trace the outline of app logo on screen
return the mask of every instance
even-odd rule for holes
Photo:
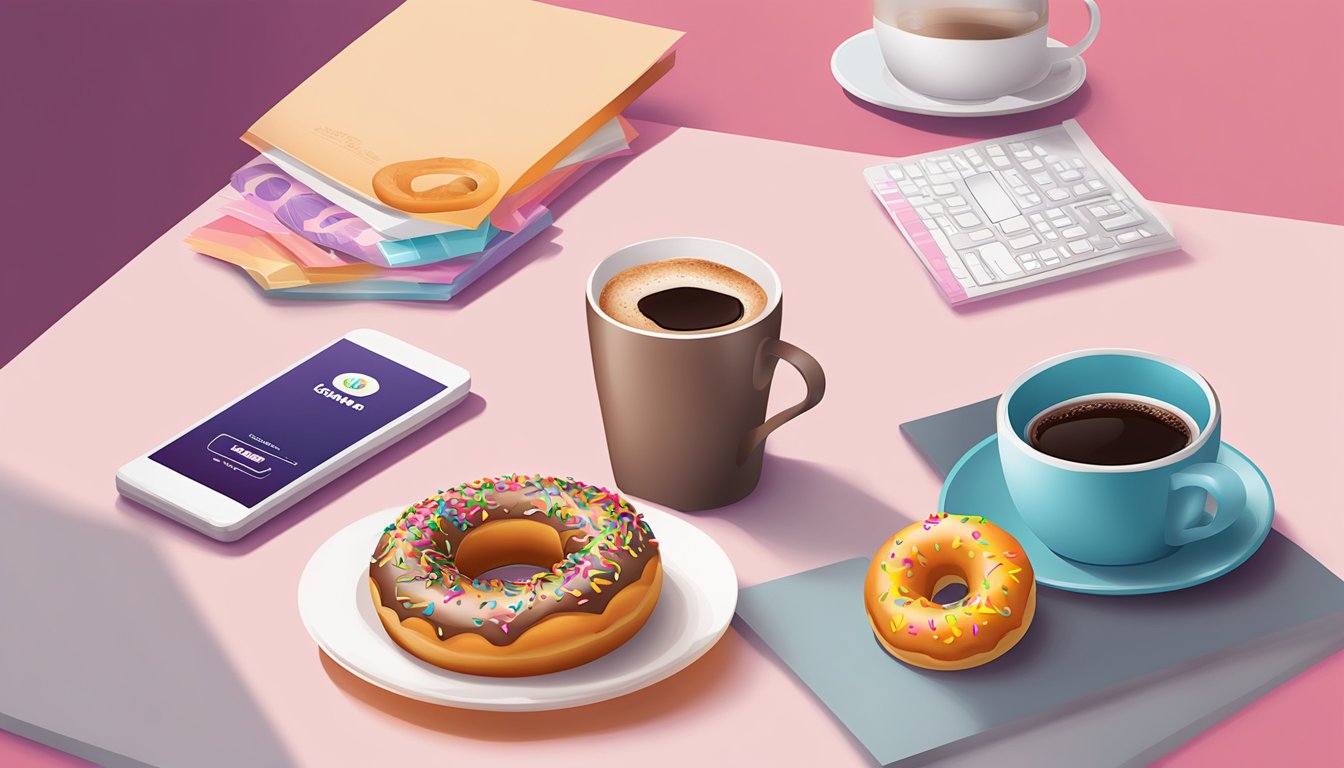
[[[351,372],[340,374],[333,379],[332,383],[335,388],[348,395],[355,397],[366,397],[377,392],[380,387],[379,382],[373,377],[362,373]]]

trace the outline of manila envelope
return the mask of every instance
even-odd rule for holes
[[[297,87],[255,123],[242,139],[262,151],[276,148],[380,206],[371,182],[376,171],[390,164],[440,157],[467,158],[489,163],[499,175],[499,187],[489,199],[472,209],[411,215],[441,223],[474,229],[488,216],[500,199],[533,183],[672,68],[671,48],[681,32],[522,0],[408,0]]]

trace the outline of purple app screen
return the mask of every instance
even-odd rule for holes
[[[251,508],[337,454],[419,406],[445,389],[445,385],[343,338],[152,454],[150,459]]]

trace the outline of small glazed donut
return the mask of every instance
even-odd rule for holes
[[[478,160],[440,157],[389,164],[376,172],[372,181],[374,192],[381,201],[400,210],[413,213],[438,213],[475,208],[489,200],[499,188],[499,175],[492,165]],[[448,183],[423,191],[415,191],[411,185],[416,178],[431,174],[455,174],[459,177]]]
[[[407,507],[380,537],[370,562],[369,583],[381,622],[395,643],[420,659],[445,669],[474,674],[509,677],[550,673],[587,663],[619,647],[642,627],[655,606],[662,584],[661,556],[651,530],[631,504],[614,493],[570,479],[513,475],[468,482]],[[538,571],[530,577],[506,580],[480,577],[489,570],[513,564],[534,564]]]
[[[878,550],[869,568],[864,589],[865,608],[876,637],[892,656],[911,665],[934,670],[966,669],[992,661],[1011,649],[1026,632],[1035,614],[1036,588],[1033,569],[1020,544],[1010,534],[982,517],[950,516],[942,512],[900,530]],[[965,584],[969,592],[961,600],[944,605],[931,601],[944,587],[957,583]]]

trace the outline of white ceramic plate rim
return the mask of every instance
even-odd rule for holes
[[[664,570],[663,595],[645,627],[622,647],[589,664],[547,675],[515,678],[496,678],[455,673],[423,662],[397,646],[381,627],[366,586],[368,557],[382,529],[396,518],[402,508],[392,508],[366,516],[337,532],[315,551],[299,579],[298,600],[302,622],[315,642],[334,661],[360,679],[399,695],[434,704],[489,711],[543,711],[591,704],[631,693],[660,681],[689,666],[711,648],[727,630],[735,611],[738,591],[736,574],[726,553],[707,534],[670,513],[643,501],[638,504],[660,544]],[[651,646],[660,607],[673,598],[687,601],[697,612],[690,616],[663,614],[664,622],[686,620],[674,643]]]
[[[866,38],[873,38],[872,46],[876,47],[875,30],[866,29],[845,40],[834,51],[831,60],[832,75],[844,89],[857,98],[874,105],[902,112],[925,115],[952,117],[981,117],[1006,115],[1032,111],[1056,104],[1074,94],[1086,80],[1086,65],[1081,56],[1068,60],[1070,67],[1078,70],[1077,74],[1070,74],[1067,79],[1068,85],[1049,97],[1041,100],[1024,99],[1015,93],[980,102],[963,102],[943,101],[911,91],[905,87],[909,95],[893,88],[890,84],[896,80],[883,69],[882,76],[888,90],[882,94],[876,94],[854,82],[838,63],[842,52],[850,47],[867,44]],[[1063,43],[1048,37],[1047,42],[1052,47],[1065,47]],[[917,98],[918,102],[904,100],[910,96]],[[876,62],[881,66],[880,55]]]

